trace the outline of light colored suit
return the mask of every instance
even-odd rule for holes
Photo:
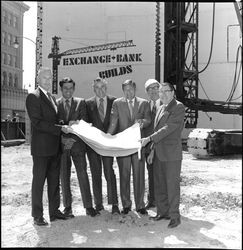
[[[164,216],[170,216],[171,219],[180,217],[179,209],[180,195],[180,178],[182,155],[181,133],[184,125],[185,108],[183,104],[175,99],[173,99],[164,109],[164,104],[160,107],[156,114],[154,128],[154,132],[151,136],[152,140],[154,143],[155,154],[154,161],[154,178],[155,198],[157,210],[157,214]]]
[[[123,208],[131,208],[132,204],[130,197],[130,185],[131,165],[133,170],[133,176],[134,194],[136,209],[137,210],[145,207],[144,200],[145,183],[144,168],[145,163],[144,160],[144,154],[142,154],[142,159],[138,161],[138,153],[137,153],[123,157],[117,157],[118,164],[120,176],[120,191]],[[123,131],[134,124],[136,119],[142,119],[145,128],[151,123],[151,113],[148,101],[139,97],[135,97],[133,112],[133,119],[131,117],[127,101],[124,97],[114,100],[111,113],[111,120],[109,128],[107,132],[111,134],[115,134]],[[144,128],[141,131],[142,136],[144,133]]]

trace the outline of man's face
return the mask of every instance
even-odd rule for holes
[[[106,96],[107,90],[107,85],[101,81],[97,81],[96,83],[95,81],[93,88],[95,95],[99,98],[104,98]]]
[[[52,86],[52,75],[51,70],[46,70],[41,72],[40,71],[39,80],[38,82],[39,86],[40,86],[47,91],[50,91]]]
[[[75,88],[72,82],[68,82],[64,83],[61,89],[62,93],[62,96],[66,99],[70,99],[73,95]]]
[[[159,88],[159,84],[158,83],[154,83],[150,85],[147,89],[147,94],[150,100],[155,101],[159,98],[159,90],[158,92]]]
[[[125,85],[123,90],[125,98],[129,100],[132,100],[135,96],[136,89],[132,86],[130,85]]]
[[[170,103],[170,102],[173,98],[174,94],[174,91],[170,89],[171,88],[167,85],[162,85],[159,89],[159,96],[162,103],[166,105]]]

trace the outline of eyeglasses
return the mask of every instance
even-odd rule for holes
[[[153,86],[155,87],[150,87],[149,86],[148,91],[154,90],[158,90],[160,88],[157,86]]]
[[[159,92],[162,93],[167,93],[173,91],[171,90],[162,90],[164,91],[160,90]]]

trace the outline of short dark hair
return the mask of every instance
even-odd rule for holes
[[[73,83],[73,87],[75,87],[75,82],[69,77],[65,77],[59,82],[59,86],[62,88],[64,83]]]
[[[124,87],[128,85],[132,86],[135,90],[136,88],[136,83],[134,82],[130,79],[126,80],[126,81],[122,83],[122,90],[124,90]]]
[[[170,90],[173,90],[175,93],[175,89],[172,83],[168,82],[165,82],[161,83],[161,86],[169,86]]]

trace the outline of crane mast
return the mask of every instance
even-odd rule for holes
[[[186,105],[185,126],[187,128],[196,128],[199,110],[206,112],[219,112],[225,114],[237,114],[242,115],[242,103],[232,102],[226,102],[200,99],[198,96],[198,77],[199,73],[198,68],[198,18],[199,4],[195,2],[165,2],[164,31],[164,62],[164,81],[169,81],[175,86],[177,99]]]

